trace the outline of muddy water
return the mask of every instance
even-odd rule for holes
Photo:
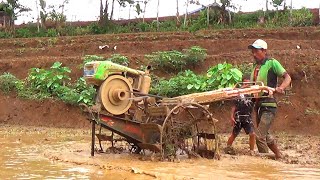
[[[142,161],[139,156],[134,156],[126,153],[120,154],[97,154],[94,158],[90,157],[90,133],[87,131],[82,131],[66,129],[57,129],[9,127],[0,128],[0,179],[156,179],[246,179],[250,178],[259,179],[320,179],[320,168],[316,165],[307,166],[287,164],[259,157],[251,157],[243,155],[237,156],[222,155],[222,160],[218,161],[203,159],[180,160],[182,162],[160,162]]]
[[[42,155],[44,149],[50,147],[54,148],[55,144],[59,144],[56,142],[51,142],[44,138],[43,134],[31,133],[15,132],[11,134],[5,134],[1,130],[0,141],[0,179],[72,179],[82,179],[97,178],[103,176],[103,171],[95,170],[89,167],[83,167],[70,164],[55,162],[50,160]],[[47,143],[43,142],[47,141]]]

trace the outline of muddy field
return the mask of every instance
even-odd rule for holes
[[[275,161],[266,157],[254,156],[248,156],[248,144],[246,136],[241,135],[235,143],[236,155],[230,155],[222,154],[221,160],[204,159],[200,158],[186,159],[181,158],[179,161],[172,162],[152,160],[150,155],[145,156],[128,153],[127,143],[117,143],[118,147],[122,147],[123,150],[116,153],[96,153],[95,157],[90,157],[90,130],[77,129],[55,128],[10,126],[1,124],[0,133],[0,140],[1,147],[7,147],[0,150],[0,178],[23,179],[137,179],[213,179],[248,179],[249,177],[257,179],[320,179],[320,158],[319,143],[320,137],[310,136],[308,137],[282,133],[277,135],[285,154],[290,155],[279,161]],[[228,134],[222,134],[222,140],[226,140]]]
[[[275,167],[274,163],[279,163],[283,166],[290,166],[290,164],[298,164],[302,165],[309,164],[317,166],[319,153],[320,106],[319,102],[320,90],[320,27],[310,27],[306,28],[292,28],[272,30],[261,29],[205,31],[200,31],[193,34],[186,32],[120,34],[73,37],[18,39],[0,39],[0,73],[9,72],[20,78],[26,77],[28,70],[33,67],[39,67],[43,68],[50,67],[55,61],[59,61],[72,69],[72,78],[82,77],[82,72],[78,65],[82,63],[82,56],[89,54],[94,54],[106,57],[116,53],[128,56],[130,60],[130,67],[136,68],[149,63],[143,56],[155,51],[174,50],[180,50],[196,45],[207,49],[208,57],[204,62],[192,69],[199,73],[204,73],[211,66],[224,61],[235,64],[248,63],[253,61],[247,46],[257,38],[261,38],[267,41],[269,46],[269,54],[280,61],[288,71],[293,80],[292,94],[288,97],[278,96],[279,108],[276,120],[271,130],[278,133],[281,148],[291,157],[285,159],[281,162],[276,162],[265,160],[261,162],[261,158],[252,157],[254,162],[265,163]],[[27,100],[17,99],[14,94],[6,95],[0,93],[0,123],[10,125],[62,128],[80,128],[89,129],[90,125],[79,108],[71,106],[52,100],[38,102]],[[226,106],[217,106],[212,108],[213,116],[218,119],[218,131],[223,134],[231,131],[228,118],[230,109]],[[219,162],[207,162],[220,167],[227,161],[231,164],[242,163],[247,157],[245,147],[239,146],[239,156],[233,156]],[[74,148],[81,146],[81,154],[87,158],[89,148],[88,141],[83,144],[76,144]],[[109,45],[110,49],[99,50],[99,45]],[[127,161],[125,155],[118,158],[117,161]],[[171,76],[160,72],[153,72],[159,76]],[[242,138],[236,140],[241,143],[247,140]],[[194,162],[188,162],[186,166],[191,166]],[[206,160],[202,160],[194,163],[200,163]],[[112,48],[117,45],[116,51]],[[71,154],[78,154],[71,151]],[[65,160],[58,157],[61,161]]]

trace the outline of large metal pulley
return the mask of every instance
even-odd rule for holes
[[[110,76],[104,81],[100,87],[99,91],[99,95],[101,99],[101,101],[105,109],[110,113],[115,115],[119,115],[125,113],[130,107],[132,103],[132,86],[128,79],[120,75],[114,75]]]

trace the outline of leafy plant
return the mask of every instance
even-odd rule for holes
[[[184,49],[183,52],[178,51],[174,50],[170,51],[163,51],[153,52],[152,54],[146,55],[145,56],[146,58],[150,60],[153,67],[159,68],[164,70],[167,71],[180,71],[185,69],[189,65],[195,65],[200,62],[204,60],[207,56],[206,49],[202,48],[198,46],[192,46],[192,47],[188,49]]]
[[[204,61],[205,57],[206,59],[207,54],[206,52],[207,50],[199,46],[193,46],[189,49],[184,49],[183,51],[185,55],[185,57],[187,64],[195,65],[196,64],[200,62]]]
[[[8,93],[16,89],[16,84],[19,80],[19,79],[15,77],[15,76],[10,73],[4,73],[4,74],[0,76],[0,90],[5,93]]]
[[[187,70],[183,72],[181,72],[176,76],[168,80],[160,79],[159,82],[154,85],[151,89],[151,93],[157,94],[163,96],[169,97],[173,97],[177,96],[191,93],[204,91],[206,78],[205,76],[197,75],[193,72],[191,70]]]
[[[215,66],[210,68],[207,72],[208,81],[207,79],[207,81],[209,89],[215,89],[219,88],[232,87],[238,82],[242,80],[242,72],[238,69],[233,67],[232,65],[225,62],[223,64],[219,64]]]
[[[119,54],[113,54],[111,58],[107,59],[115,63],[122,65],[127,66],[129,65],[129,61],[127,57],[125,56],[123,56]]]
[[[150,55],[145,55],[146,58],[150,60],[153,66],[154,67],[158,67],[167,71],[170,71],[175,70],[173,71],[181,70],[185,67],[187,63],[183,60],[185,57],[186,56],[182,53],[178,51],[174,50],[170,51],[162,51],[154,52]]]
[[[68,75],[66,75],[72,71],[70,69],[66,67],[62,67],[62,63],[58,62],[56,62],[51,66],[50,70],[48,70],[37,68],[32,68],[27,79],[28,84],[31,88],[40,92],[44,92],[53,93],[55,89],[56,88],[63,85],[68,81],[72,79]]]

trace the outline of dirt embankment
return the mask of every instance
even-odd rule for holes
[[[269,46],[269,54],[280,61],[292,76],[293,82],[292,94],[288,97],[278,96],[280,106],[277,117],[272,129],[278,131],[315,134],[319,135],[320,121],[319,89],[320,65],[319,61],[320,47],[320,30],[318,27],[293,28],[273,30],[259,29],[207,31],[200,31],[194,34],[184,32],[123,34],[115,35],[104,35],[73,37],[48,38],[14,39],[0,39],[0,73],[10,72],[20,78],[26,77],[28,70],[32,67],[46,68],[51,66],[53,62],[59,61],[73,70],[71,77],[77,78],[83,75],[79,68],[83,55],[94,54],[108,57],[115,53],[126,55],[130,60],[130,67],[136,68],[143,64],[148,64],[143,55],[156,51],[173,50],[180,50],[196,45],[207,49],[208,58],[193,70],[199,73],[203,73],[211,66],[224,61],[235,64],[248,63],[252,61],[250,53],[247,49],[247,45],[256,39],[261,38],[267,41]],[[0,94],[0,122],[17,124],[68,127],[89,127],[85,117],[78,108],[69,106],[59,102],[50,100],[40,102],[17,99],[13,96]],[[218,127],[220,131],[229,131],[229,106],[220,106],[213,109],[215,117],[220,120]],[[109,45],[110,48],[99,50],[98,45]],[[159,75],[164,75],[159,72],[154,72]],[[117,46],[115,51],[113,46]]]

